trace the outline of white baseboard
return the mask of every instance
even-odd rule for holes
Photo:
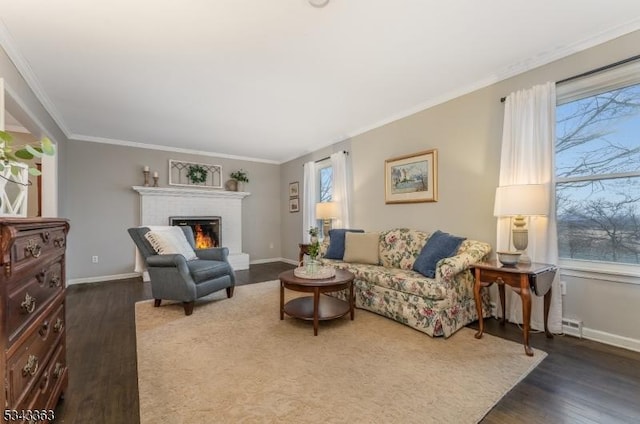
[[[252,260],[250,263],[251,265],[260,264],[270,263],[282,261],[284,260],[281,258],[267,258],[265,259]]]
[[[583,326],[582,332],[583,338],[605,344],[627,349],[633,351],[640,352],[640,340],[626,337],[605,332],[584,327]],[[571,335],[568,331],[565,333]]]
[[[91,283],[107,281],[114,280],[126,279],[140,277],[141,273],[137,273],[133,273],[119,274],[114,275],[100,276],[81,278],[67,280],[67,286],[78,284]]]

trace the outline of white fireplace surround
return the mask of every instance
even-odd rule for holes
[[[220,216],[222,225],[221,232],[223,246],[229,248],[229,261],[235,270],[249,269],[249,255],[242,252],[242,199],[251,193],[204,189],[135,186],[132,188],[140,194],[140,226],[146,226],[169,225],[169,216]]]

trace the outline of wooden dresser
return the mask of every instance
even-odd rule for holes
[[[4,382],[2,398],[5,416],[8,411],[14,415],[9,419],[4,417],[6,422],[51,422],[54,408],[67,386],[68,376],[65,349],[65,260],[66,239],[69,225],[68,220],[53,218],[0,218],[0,295],[2,299],[0,306],[0,341],[3,355],[0,361],[0,369]],[[51,411],[48,415],[41,411]]]

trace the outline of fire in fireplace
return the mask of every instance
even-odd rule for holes
[[[169,217],[169,225],[178,226],[190,226],[193,230],[195,241],[195,247],[199,249],[202,248],[219,247],[221,242],[221,217],[217,216],[191,217],[175,216],[173,217]]]

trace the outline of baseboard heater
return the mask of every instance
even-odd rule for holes
[[[562,321],[563,328],[563,332],[568,335],[574,336],[579,338],[583,338],[583,324],[582,320],[563,318]]]

